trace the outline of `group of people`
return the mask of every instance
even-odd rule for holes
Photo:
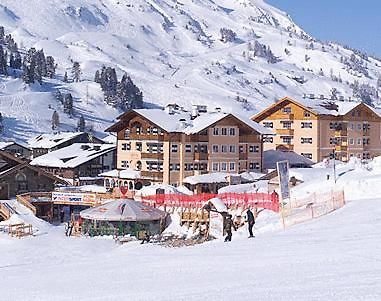
[[[227,235],[225,238],[225,242],[231,241],[232,237],[232,229],[237,230],[237,228],[232,219],[232,215],[228,214],[226,217],[224,225],[224,229]],[[252,212],[249,207],[246,212],[246,219],[248,227],[249,237],[249,238],[254,237],[253,232],[253,227],[255,223],[255,218],[253,212]]]

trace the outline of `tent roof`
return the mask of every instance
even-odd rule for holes
[[[144,204],[140,202],[137,202],[131,199],[127,199],[125,200],[117,200],[111,201],[102,205],[84,210],[80,212],[80,216],[85,219],[97,220],[110,221],[150,221],[159,220],[166,217],[167,213],[163,211]]]

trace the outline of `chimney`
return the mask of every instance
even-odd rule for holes
[[[182,118],[180,119],[179,120],[179,121],[181,125],[182,128],[185,128],[187,125],[186,119]]]
[[[216,107],[215,110],[217,112],[221,112],[221,107]]]
[[[173,115],[174,113],[174,105],[170,104],[169,104],[164,108],[166,109],[164,109],[167,114]]]
[[[191,116],[191,120],[192,120],[199,116],[199,114],[198,105],[192,105]]]

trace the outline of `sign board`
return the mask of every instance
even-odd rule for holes
[[[91,204],[96,202],[96,194],[90,193],[85,193],[65,192],[52,192],[52,201],[58,203],[89,203]]]
[[[281,161],[277,162],[277,170],[278,174],[280,191],[280,195],[282,200],[287,199],[290,197],[289,183],[289,165],[288,161]]]
[[[224,221],[223,217],[220,213],[212,211],[210,211],[209,234],[214,237],[219,238],[223,237],[223,221]]]

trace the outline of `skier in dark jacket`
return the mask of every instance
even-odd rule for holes
[[[232,228],[234,228],[234,230],[237,230],[232,219],[232,215],[228,214],[226,217],[225,224],[224,228],[227,234],[227,236],[225,238],[225,242],[230,241],[231,241],[232,237]]]
[[[254,237],[253,232],[253,230],[252,230],[255,223],[255,219],[253,213],[250,209],[251,208],[249,208],[246,213],[247,217],[248,226],[249,236],[250,237]]]

